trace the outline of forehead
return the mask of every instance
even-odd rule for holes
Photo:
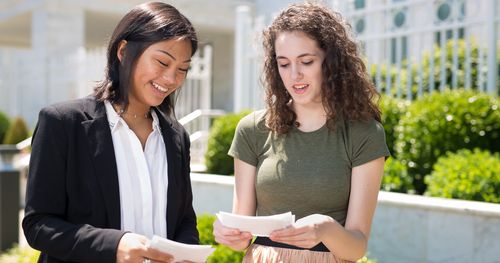
[[[176,61],[186,61],[190,59],[192,50],[191,43],[188,39],[168,39],[170,40],[165,40],[157,42],[149,46],[144,52],[163,54],[167,53],[175,57]]]
[[[290,32],[282,32],[278,33],[275,43],[276,56],[284,56],[286,57],[291,56],[295,56],[306,53],[317,54],[321,54],[322,52],[318,45],[317,41],[312,38],[306,34],[302,32],[296,31]]]

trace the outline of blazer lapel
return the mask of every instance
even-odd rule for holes
[[[95,105],[95,109],[89,109],[88,113],[92,119],[82,122],[94,164],[95,170],[95,174],[99,183],[102,194],[104,198],[104,202],[108,216],[109,224],[110,228],[121,229],[119,188],[118,175],[114,150],[109,124],[106,115],[106,110],[103,102],[94,101]]]
[[[168,179],[167,202],[167,238],[173,239],[174,235],[174,231],[176,228],[177,215],[176,200],[179,195],[175,193],[179,189],[177,186],[176,175],[180,174],[180,167],[179,163],[182,159],[181,144],[179,133],[175,128],[170,118],[166,117],[163,113],[156,109],[155,110],[159,117],[161,132],[166,147],[168,166]]]

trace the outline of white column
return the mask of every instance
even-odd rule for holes
[[[246,95],[245,97],[246,92],[245,88],[248,86],[245,80],[248,76],[248,63],[246,62],[247,50],[247,43],[246,39],[250,29],[249,28],[251,18],[249,6],[238,6],[236,9],[236,17],[235,40],[235,53],[234,76],[234,92],[233,111],[237,112],[245,108],[246,104],[245,101],[250,99]]]
[[[488,17],[487,21],[488,51],[488,58],[487,89],[488,93],[493,94],[497,94],[499,87],[496,87],[498,67],[497,64],[497,38],[496,23],[497,25],[496,17],[496,13],[497,7],[496,0],[489,0]]]
[[[32,36],[33,64],[29,66],[34,70],[31,74],[29,91],[25,93],[23,104],[25,105],[23,115],[29,119],[28,122],[32,123],[36,122],[37,113],[42,107],[52,103],[76,97],[78,90],[77,80],[79,64],[76,63],[77,53],[80,48],[84,46],[85,29],[84,26],[84,13],[82,9],[73,3],[64,4],[64,2],[45,1],[43,6],[34,10],[32,17]]]

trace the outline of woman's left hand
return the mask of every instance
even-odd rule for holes
[[[306,248],[311,248],[322,242],[323,236],[326,232],[325,229],[327,225],[332,223],[335,221],[331,217],[324,215],[314,214],[298,220],[292,226],[282,229],[274,231],[270,234],[269,238],[273,241],[287,244],[299,247]]]

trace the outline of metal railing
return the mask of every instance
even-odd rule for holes
[[[195,172],[201,172],[206,170],[205,161],[205,154],[207,150],[208,141],[210,126],[211,128],[212,119],[226,114],[226,112],[222,110],[212,109],[198,109],[187,115],[179,120],[179,121],[185,128],[190,135],[191,147],[191,170]]]

